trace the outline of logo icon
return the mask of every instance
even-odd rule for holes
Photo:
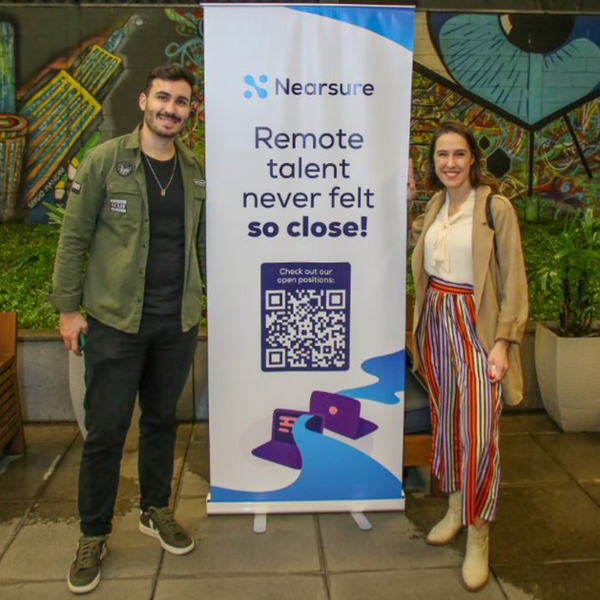
[[[244,81],[249,87],[253,88],[254,91],[259,98],[264,99],[268,96],[268,92],[265,88],[258,85],[255,80],[254,76],[248,74],[244,76]],[[246,90],[244,93],[244,98],[249,99],[253,97],[253,90]],[[263,74],[258,79],[261,84],[265,84],[268,80],[267,76]]]
[[[126,177],[130,175],[133,170],[133,167],[129,162],[125,161],[119,161],[116,166],[116,170],[119,175],[123,177]]]

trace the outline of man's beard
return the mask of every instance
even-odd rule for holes
[[[182,119],[176,116],[169,113],[157,113],[149,118],[147,116],[144,120],[144,123],[152,132],[161,137],[168,138],[173,138],[177,136],[184,128]],[[167,117],[175,120],[180,126],[176,131],[162,131],[154,124],[160,124],[159,118],[162,116]]]

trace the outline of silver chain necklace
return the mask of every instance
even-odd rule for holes
[[[174,158],[175,158],[172,172],[168,182],[164,187],[162,185],[153,168],[149,158],[143,151],[142,153],[158,186],[160,190],[162,197],[166,196],[166,192],[173,180],[177,166],[177,152],[175,152]]]

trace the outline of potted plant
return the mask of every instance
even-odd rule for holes
[[[600,313],[600,219],[591,207],[567,217],[559,235],[550,242],[554,252],[552,264],[540,270],[532,281],[543,300],[556,306],[558,322],[538,323],[536,327],[535,354],[536,372],[541,395],[547,412],[563,431],[600,431],[600,332],[598,320]]]

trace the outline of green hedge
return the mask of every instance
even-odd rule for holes
[[[51,279],[58,235],[58,229],[51,225],[23,225],[1,224],[0,232],[0,311],[17,311],[19,315],[19,324],[21,328],[30,328],[41,329],[58,327],[58,317],[46,298],[51,289]],[[553,222],[546,224],[527,224],[522,227],[523,245],[528,273],[532,273],[552,261],[550,246],[550,238],[560,230],[562,223]],[[530,320],[556,320],[557,308],[550,302],[538,302],[537,291],[534,286],[530,286]],[[412,283],[409,278],[408,286],[410,290]]]
[[[1,224],[0,229],[0,263],[2,267],[0,273],[0,311],[16,311],[18,315],[19,327],[41,329],[58,328],[58,316],[47,300],[47,296],[51,289],[51,278],[58,237],[58,229],[50,225],[29,225]]]
[[[537,286],[536,279],[531,275],[552,264],[553,260],[552,238],[557,236],[563,227],[563,220],[547,223],[533,224],[529,223],[521,226],[522,240],[524,254],[529,283],[529,320],[534,321],[558,321],[559,303],[558,299],[543,299]]]

